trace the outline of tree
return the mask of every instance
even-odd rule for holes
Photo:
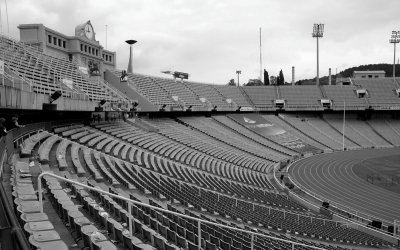
[[[248,86],[261,86],[264,84],[260,81],[262,80],[256,79],[249,79],[247,84],[245,85]]]
[[[284,85],[285,82],[284,77],[282,70],[280,70],[279,75],[277,78],[277,85]]]
[[[267,70],[264,69],[264,85],[270,85],[269,75]]]
[[[236,86],[236,84],[234,80],[235,79],[231,79],[228,83],[227,85],[230,86]]]

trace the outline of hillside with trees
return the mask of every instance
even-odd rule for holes
[[[349,68],[342,71],[338,73],[337,77],[351,77],[354,71],[372,71],[381,70],[385,71],[385,76],[390,78],[393,74],[393,64],[386,64],[380,63],[382,64],[374,64],[362,65]],[[297,85],[315,85],[316,83],[316,79],[314,78],[312,79],[306,79],[300,80],[295,83]],[[320,85],[328,85],[329,81],[328,80],[328,76],[322,76],[324,77],[320,77]],[[400,65],[396,64],[396,77],[400,77]],[[332,75],[332,84],[335,84],[336,80],[336,75]]]

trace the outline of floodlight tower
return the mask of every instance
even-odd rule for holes
[[[127,73],[133,73],[133,60],[132,49],[132,45],[136,43],[138,41],[134,40],[127,40],[125,41],[128,45],[129,43],[130,49],[130,53],[128,66],[127,71]]]
[[[400,31],[392,31],[391,40],[390,38],[389,42],[394,44],[394,55],[393,72],[393,81],[395,81],[395,73],[396,57],[396,43],[399,43],[400,41]]]
[[[236,72],[238,80],[238,88],[240,86],[239,83],[239,75],[241,74],[241,70],[236,70]]]
[[[319,83],[319,38],[323,38],[324,24],[314,24],[313,29],[312,37],[316,37],[317,43],[317,69],[316,84],[318,87]]]

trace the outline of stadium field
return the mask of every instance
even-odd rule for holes
[[[353,170],[356,175],[372,184],[393,192],[400,194],[400,154],[395,155],[368,159],[354,166]]]
[[[394,188],[389,190],[383,183],[376,185],[367,181],[366,176],[379,173],[382,179],[395,171],[398,173],[399,166],[393,161],[398,158],[398,149],[369,149],[356,151],[338,152],[320,155],[304,159],[294,163],[289,169],[289,173],[293,179],[305,189],[321,196],[327,201],[341,204],[345,206],[373,216],[375,218],[390,221],[400,218],[400,193],[392,192]]]

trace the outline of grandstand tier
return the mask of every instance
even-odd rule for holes
[[[263,249],[298,250],[323,249],[400,249],[399,231],[395,224],[399,221],[398,197],[400,170],[398,165],[382,165],[380,169],[360,168],[371,172],[365,180],[354,175],[355,166],[364,164],[364,160],[375,157],[385,163],[385,157],[395,156],[400,144],[400,104],[398,79],[350,79],[350,86],[231,86],[172,79],[117,70],[115,66],[115,53],[105,49],[93,37],[85,36],[82,27],[92,27],[89,21],[77,27],[75,36],[68,37],[39,25],[21,25],[27,30],[33,27],[43,27],[42,42],[19,41],[0,34],[0,59],[4,66],[4,73],[0,87],[0,119],[0,133],[0,205],[0,249],[143,249],[236,250]],[[59,110],[40,110],[53,102],[59,104]],[[385,183],[389,190],[374,186],[373,179]],[[65,41],[55,35],[77,41],[68,48]],[[382,221],[382,228],[372,228],[372,221]],[[62,92],[61,99],[50,98],[56,90]],[[391,175],[381,176],[378,171],[386,171]],[[327,201],[331,202],[329,209],[323,206]]]

